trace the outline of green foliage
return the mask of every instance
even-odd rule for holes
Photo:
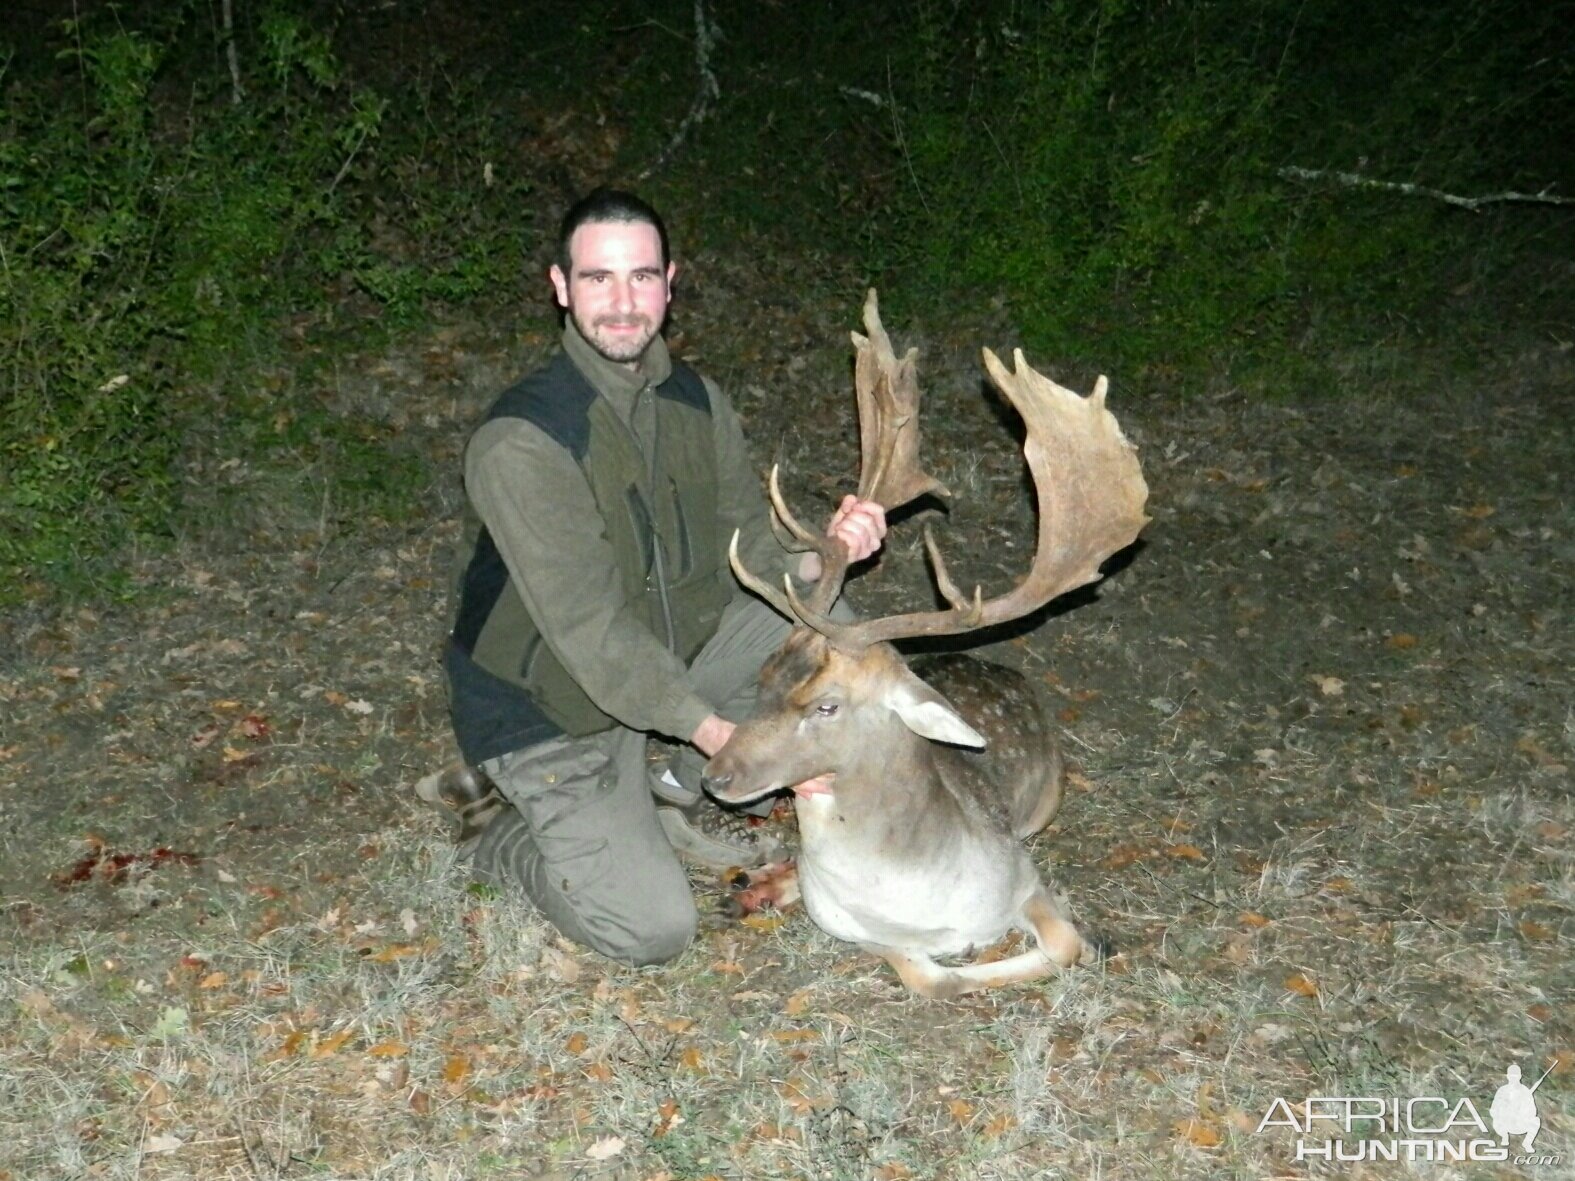
[[[284,5],[267,11],[246,35],[245,69],[236,88],[191,6],[154,6],[144,24],[67,22],[53,63],[39,56],[0,81],[0,273],[9,314],[0,321],[0,455],[0,583],[14,591],[22,579],[76,580],[131,537],[158,538],[176,527],[179,459],[195,433],[257,435],[239,428],[248,403],[228,388],[247,383],[246,369],[279,349],[281,315],[322,312],[348,289],[358,289],[378,304],[387,323],[407,322],[431,305],[513,288],[519,249],[506,235],[518,187],[475,203],[479,174],[467,185],[450,185],[410,156],[410,141],[384,145],[392,104],[372,89],[347,83],[327,37]],[[309,453],[340,456],[330,475],[345,484],[334,502],[345,507],[420,488],[407,465],[364,456],[354,428],[301,404],[293,418],[316,431]],[[301,463],[302,443],[263,433],[252,441],[275,448],[280,463]],[[378,239],[398,217],[413,223],[394,245]],[[258,409],[264,423],[281,409],[276,402]],[[476,233],[478,217],[490,217],[491,232]]]
[[[1106,0],[1093,5],[1062,0],[1044,5],[993,5],[985,16],[947,4],[921,5],[900,142],[913,186],[894,231],[879,238],[890,266],[932,292],[1001,291],[1031,345],[1058,355],[1095,355],[1105,364],[1180,366],[1183,371],[1292,353],[1314,328],[1353,339],[1434,307],[1444,259],[1459,254],[1481,222],[1432,201],[1287,182],[1281,167],[1360,168],[1373,176],[1471,191],[1552,180],[1526,163],[1569,157],[1545,127],[1524,122],[1536,95],[1521,76],[1556,20],[1525,5],[1386,6],[1336,13],[1288,0],[1228,6],[1197,1],[1161,6]]]

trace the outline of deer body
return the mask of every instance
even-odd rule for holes
[[[821,557],[823,573],[809,601],[755,579],[731,553],[735,575],[798,625],[764,667],[755,716],[741,724],[705,768],[706,789],[724,801],[745,802],[807,781],[830,779],[830,791],[795,791],[801,841],[797,882],[809,914],[821,928],[887,959],[910,989],[935,998],[1032,978],[1072,965],[1092,954],[1020,842],[1051,821],[1062,799],[1062,763],[1043,704],[1020,674],[966,657],[940,657],[910,669],[888,641],[905,637],[962,633],[1021,617],[1066,591],[1098,579],[1100,562],[1137,537],[1147,493],[1134,452],[1105,406],[1104,378],[1088,399],[1056,385],[1029,367],[1019,351],[1013,373],[986,349],[985,368],[1026,421],[1025,454],[1036,489],[1039,518],[1034,566],[1014,590],[986,601],[977,589],[971,600],[956,588],[927,530],[927,550],[948,608],[844,625],[826,615],[846,576],[850,558],[841,542],[806,531],[786,508],[772,470],[771,501],[781,529]],[[920,468],[914,352],[896,360],[871,293],[864,309],[868,338],[855,335],[863,469],[859,494],[890,509],[925,494],[946,491]],[[999,961],[946,967],[934,960],[990,945],[1014,927],[1033,935],[1034,949]]]

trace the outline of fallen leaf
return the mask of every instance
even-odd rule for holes
[[[1489,504],[1477,504],[1463,510],[1463,515],[1469,519],[1478,520],[1484,520],[1496,514],[1496,507]]]
[[[586,1150],[586,1154],[591,1160],[604,1161],[618,1155],[624,1151],[626,1144],[622,1137],[608,1136],[597,1140]]]
[[[1144,854],[1144,850],[1138,846],[1130,844],[1122,844],[1114,847],[1101,862],[1101,868],[1116,870],[1124,868],[1141,859]]]
[[[445,1063],[442,1073],[443,1081],[451,1087],[456,1087],[464,1082],[471,1072],[471,1065],[467,1057],[461,1054],[456,1054],[449,1057]]]
[[[1312,675],[1309,679],[1313,681],[1323,696],[1328,697],[1338,697],[1342,695],[1345,689],[1345,682],[1336,676]]]
[[[771,1040],[781,1043],[787,1043],[817,1040],[819,1035],[816,1031],[807,1029],[772,1030],[768,1035]]]
[[[166,1133],[147,1137],[143,1144],[143,1150],[148,1153],[171,1153],[182,1147],[185,1142],[180,1138]]]
[[[1312,979],[1301,973],[1296,973],[1286,978],[1283,985],[1287,990],[1301,996],[1310,998],[1318,995],[1319,990],[1317,985]]]
[[[368,1055],[379,1058],[396,1058],[406,1056],[409,1052],[409,1047],[403,1042],[389,1040],[381,1042],[369,1047],[366,1052]]]
[[[748,914],[740,920],[741,924],[759,931],[768,932],[776,930],[784,924],[785,919],[782,915]]]
[[[401,958],[420,953],[421,948],[417,945],[397,943],[387,945],[378,951],[370,954],[366,957],[369,962],[380,963],[389,963]]]
[[[1197,861],[1205,860],[1205,855],[1200,848],[1192,844],[1169,844],[1165,850],[1167,854],[1172,857]]]
[[[680,1067],[696,1073],[706,1073],[703,1055],[699,1048],[690,1045],[682,1054],[679,1061]]]
[[[661,1137],[673,1128],[678,1126],[685,1122],[683,1117],[680,1113],[678,1104],[672,1100],[668,1100],[660,1104],[658,1111],[659,1119],[652,1133],[654,1137]]]
[[[542,951],[542,960],[549,974],[565,984],[575,984],[583,973],[582,965],[572,957],[556,948],[550,947]]]
[[[1546,925],[1540,922],[1528,919],[1520,922],[1517,927],[1522,936],[1530,941],[1543,942],[1554,940],[1554,931]]]
[[[325,1058],[336,1054],[354,1035],[354,1029],[345,1029],[315,1043],[311,1048],[308,1056],[313,1059]]]
[[[1270,924],[1272,920],[1256,912],[1242,912],[1238,917],[1238,921],[1249,928],[1261,928]]]
[[[966,1125],[973,1117],[975,1113],[975,1107],[964,1099],[951,1099],[947,1104],[948,1110],[955,1121],[961,1125]]]
[[[796,1017],[802,1015],[808,1004],[808,993],[803,989],[791,995],[784,1004],[784,1011],[786,1015]]]
[[[1416,647],[1419,641],[1415,635],[1408,633],[1398,633],[1388,637],[1385,642],[1386,646],[1395,650],[1408,650]]]
[[[1222,1143],[1221,1133],[1215,1125],[1207,1121],[1198,1119],[1177,1120],[1173,1125],[1173,1129],[1177,1135],[1193,1145],[1202,1148],[1216,1148]]]
[[[588,1047],[589,1043],[588,1037],[582,1032],[576,1032],[569,1037],[565,1044],[565,1050],[569,1053],[577,1056],[583,1054]]]
[[[271,729],[266,719],[258,714],[249,714],[244,717],[239,724],[240,731],[247,737],[254,740],[259,740],[267,737],[271,734]]]
[[[1008,1113],[1003,1113],[990,1120],[982,1130],[982,1135],[992,1138],[999,1137],[1016,1126],[1017,1122],[1014,1116]]]
[[[204,990],[214,990],[224,987],[228,981],[227,973],[223,971],[214,971],[203,977],[199,982],[198,987]]]

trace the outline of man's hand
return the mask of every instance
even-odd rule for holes
[[[827,526],[825,533],[842,541],[849,551],[850,563],[864,560],[879,550],[887,530],[884,509],[874,501],[860,500],[851,494],[845,496]],[[812,552],[802,555],[798,571],[800,579],[805,582],[817,582],[822,572],[822,564],[818,554]]]
[[[844,497],[826,529],[827,534],[842,541],[850,552],[850,563],[866,559],[879,550],[887,530],[884,509],[874,501],[858,499],[851,494]]]
[[[735,724],[713,714],[704,719],[691,737],[689,742],[709,758],[714,757],[727,742],[736,728]]]

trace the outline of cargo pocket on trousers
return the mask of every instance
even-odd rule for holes
[[[516,791],[509,793],[525,818],[552,887],[571,897],[605,874],[608,848],[597,803],[612,790],[615,767],[610,757],[599,748],[577,742],[563,749],[546,752],[515,772]]]

